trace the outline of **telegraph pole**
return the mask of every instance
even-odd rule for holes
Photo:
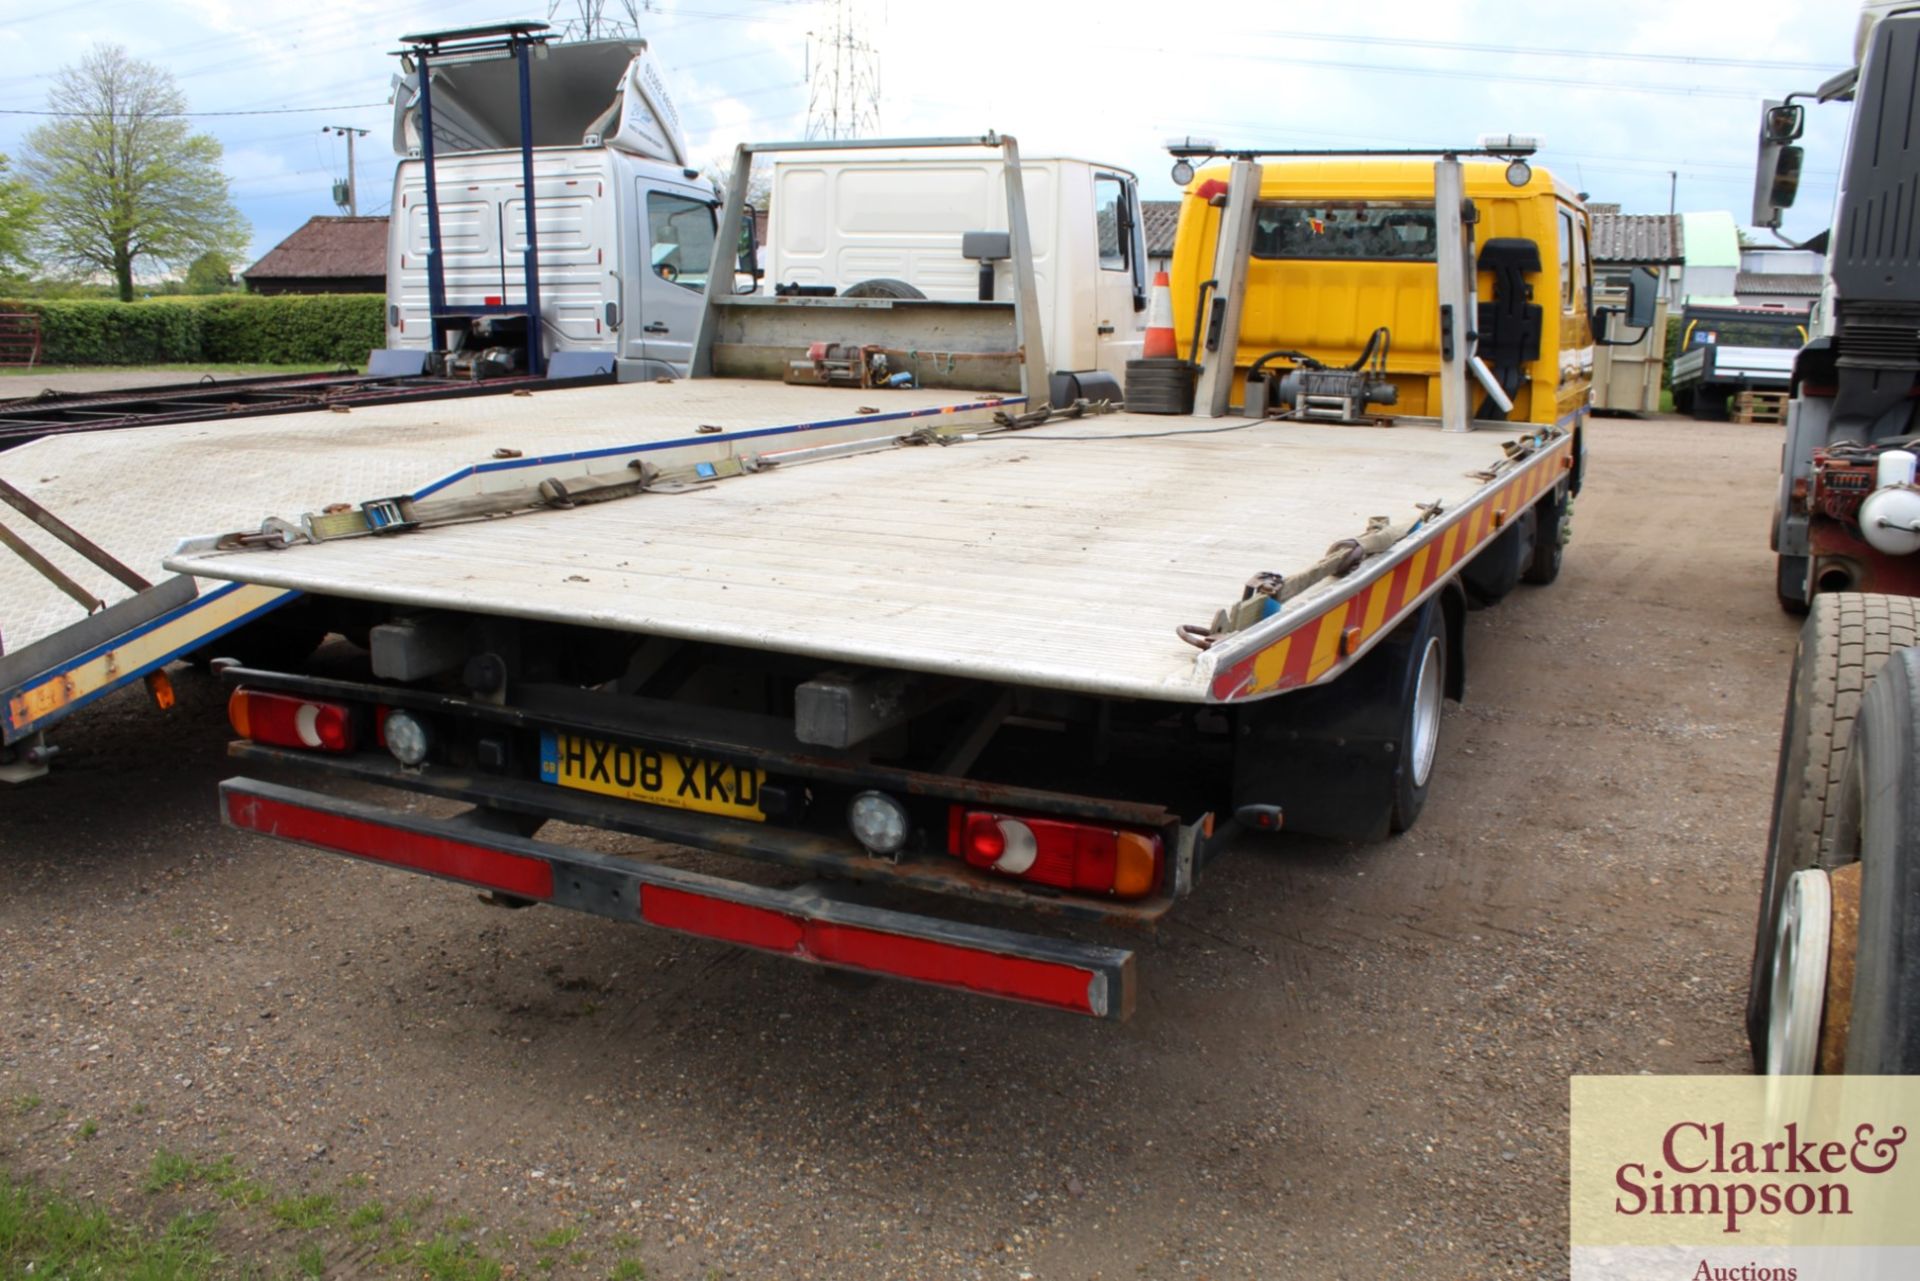
[[[347,181],[347,207],[349,216],[357,216],[357,191],[355,175],[354,148],[356,136],[368,136],[369,130],[345,126],[322,126],[322,132],[345,138],[347,145],[348,172]]]
[[[1670,171],[1670,200],[1669,213],[1670,217],[1675,213],[1677,194],[1677,171]]]

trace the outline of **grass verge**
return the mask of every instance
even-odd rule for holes
[[[211,1213],[179,1214],[154,1233],[115,1223],[105,1211],[88,1207],[66,1195],[48,1191],[0,1173],[0,1275],[11,1277],[109,1277],[140,1281],[195,1281],[232,1275],[210,1243],[217,1216]]]

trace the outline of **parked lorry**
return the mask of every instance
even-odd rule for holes
[[[716,244],[686,381],[621,388],[633,440],[589,448],[530,419],[513,432],[525,455],[481,463],[404,494],[377,493],[184,545],[172,569],[298,597],[368,642],[363,672],[325,677],[228,666],[236,758],[284,777],[378,784],[397,804],[244,776],[222,785],[222,815],[232,827],[477,887],[503,906],[548,903],[833,966],[1112,1019],[1130,1012],[1137,983],[1131,948],[1021,927],[1010,917],[1149,925],[1201,886],[1208,863],[1248,828],[1371,839],[1412,826],[1440,775],[1444,700],[1464,694],[1468,609],[1559,573],[1590,385],[1583,350],[1620,332],[1618,313],[1591,313],[1584,212],[1574,194],[1509,146],[1494,158],[1294,158],[1249,152],[1189,177],[1176,250],[1176,288],[1200,313],[1195,416],[1116,412],[1085,398],[1055,405],[1017,145],[973,138],[1003,162],[1010,279],[994,300],[741,295],[726,286],[731,247]],[[613,855],[538,834],[555,820],[693,848],[711,856],[692,869],[643,843]],[[742,215],[751,160],[819,144],[740,147],[720,225]],[[888,390],[898,356],[914,354],[955,389]],[[408,793],[461,801],[465,817],[433,818],[405,803]],[[1653,307],[1650,279],[1629,308],[1642,325]]]
[[[1809,337],[1804,313],[1764,307],[1719,307],[1690,304],[1683,309],[1680,351],[1672,364],[1671,385],[1675,410],[1702,419],[1726,419],[1729,397],[1743,391],[1788,391],[1796,354]]]
[[[1920,1073],[1920,647],[1920,488],[1916,488],[1916,379],[1920,372],[1920,259],[1904,228],[1920,169],[1920,133],[1913,129],[1920,85],[1920,6],[1870,2],[1861,13],[1853,67],[1810,91],[1768,104],[1763,114],[1754,222],[1775,228],[1796,190],[1805,102],[1853,104],[1827,258],[1826,285],[1811,339],[1794,361],[1774,530],[1778,596],[1788,609],[1807,611],[1790,681],[1749,985],[1747,1027],[1756,1066],[1770,1072]]]

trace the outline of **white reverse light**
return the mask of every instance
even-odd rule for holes
[[[423,723],[414,715],[404,710],[394,710],[388,713],[383,725],[383,733],[386,745],[393,757],[403,765],[410,767],[418,766],[426,759],[429,748],[429,736]]]
[[[892,797],[878,791],[865,791],[856,795],[849,804],[848,820],[851,831],[860,844],[873,854],[890,857],[898,853],[905,846],[910,830],[909,818],[905,807]]]

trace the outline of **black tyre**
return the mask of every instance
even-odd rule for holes
[[[1523,574],[1523,581],[1529,584],[1543,586],[1555,582],[1563,565],[1565,546],[1570,539],[1571,500],[1568,494],[1557,492],[1535,505],[1537,525],[1533,554]]]
[[[1538,539],[1538,527],[1534,509],[1528,508],[1492,541],[1461,573],[1461,579],[1474,606],[1485,607],[1498,603],[1516,587],[1533,561]]]
[[[1126,361],[1124,391],[1125,408],[1130,412],[1181,415],[1191,413],[1193,405],[1195,366],[1179,358],[1140,358]]]
[[[1859,916],[1845,1066],[1848,1074],[1903,1075],[1920,1073],[1920,650],[1904,649],[1891,656],[1866,690],[1855,725],[1843,777],[1842,800],[1834,834],[1838,854],[1857,854],[1861,864]]]
[[[1747,1029],[1756,1067],[1764,1069],[1773,948],[1782,893],[1791,873],[1812,866],[1832,867],[1851,859],[1831,849],[1848,747],[1864,689],[1894,651],[1920,642],[1920,612],[1911,598],[1851,593],[1824,593],[1815,598],[1796,650],[1779,751],[1773,814],[1756,924],[1747,1009]]]
[[[1790,615],[1803,616],[1809,612],[1809,604],[1806,593],[1810,559],[1805,557],[1780,555],[1776,557],[1776,594],[1781,608]]]
[[[881,298],[914,300],[925,299],[926,295],[916,287],[906,282],[892,278],[875,278],[859,282],[842,291],[841,296],[849,298]]]
[[[1441,602],[1434,600],[1422,609],[1410,651],[1400,741],[1406,748],[1397,755],[1390,829],[1397,834],[1413,827],[1426,801],[1438,759],[1447,679],[1448,631]]]
[[[1691,414],[1695,403],[1695,394],[1692,388],[1673,391],[1673,402],[1675,412],[1683,414]]]

